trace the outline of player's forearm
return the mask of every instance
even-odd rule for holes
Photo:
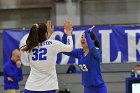
[[[68,48],[69,51],[68,52],[72,51],[73,49],[73,43],[72,36],[67,36],[67,45],[69,45],[69,50]]]
[[[73,43],[72,36],[67,36],[67,45],[65,45],[65,51],[63,52],[71,52],[73,49]]]
[[[93,57],[94,55],[97,59],[100,58],[100,54],[97,50],[95,46],[93,41],[92,40],[90,36],[90,31],[89,30],[85,32],[85,36],[87,41],[88,46],[90,50],[90,51],[94,51],[90,53],[92,53]]]
[[[86,31],[85,34],[86,39],[89,49],[96,47],[95,46],[90,36],[90,31]]]
[[[78,58],[78,51],[75,49],[70,52],[61,52],[64,54],[68,56]]]

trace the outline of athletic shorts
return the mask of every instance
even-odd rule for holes
[[[108,93],[107,90],[106,85],[104,84],[100,85],[95,87],[95,86],[84,87],[84,93]]]
[[[26,89],[25,88],[23,93],[56,93],[56,90],[44,91],[31,91]]]

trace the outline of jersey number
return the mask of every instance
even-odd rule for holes
[[[32,60],[36,61],[37,60],[47,60],[47,55],[46,57],[47,51],[47,49],[45,48],[41,48],[39,49],[33,49],[32,51],[33,53]]]
[[[88,71],[88,69],[86,65],[84,64],[80,65],[79,65],[82,71]]]

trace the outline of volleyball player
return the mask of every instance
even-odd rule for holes
[[[73,29],[72,28],[72,23],[69,21],[65,21],[64,25],[65,31],[65,32],[67,35],[67,44],[64,44],[58,41],[54,40],[50,40],[48,36],[47,28],[46,24],[42,23],[35,24],[31,27],[29,35],[26,41],[26,46],[22,48],[22,50],[28,52],[30,63],[30,67],[31,69],[30,74],[28,78],[25,86],[25,90],[24,93],[56,93],[56,91],[58,88],[58,82],[57,78],[56,69],[55,64],[56,66],[57,53],[62,52],[70,52],[73,48],[73,43],[71,34]]]
[[[82,76],[82,84],[84,87],[84,93],[108,93],[107,90],[106,86],[101,74],[100,64],[101,62],[101,54],[100,45],[97,39],[94,34],[91,30],[88,30],[84,32],[81,37],[81,42],[80,40],[82,48],[75,49],[71,52],[67,53],[63,53],[69,56],[74,57],[78,59],[78,64],[80,68],[82,73],[81,72]],[[62,40],[64,44],[66,41],[66,36],[64,35]]]

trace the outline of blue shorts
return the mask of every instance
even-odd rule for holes
[[[106,86],[107,85],[104,84],[100,85],[96,87],[94,86],[84,87],[84,93],[108,93],[107,90]]]
[[[44,91],[31,91],[26,89],[25,88],[23,93],[56,93],[56,90]]]

